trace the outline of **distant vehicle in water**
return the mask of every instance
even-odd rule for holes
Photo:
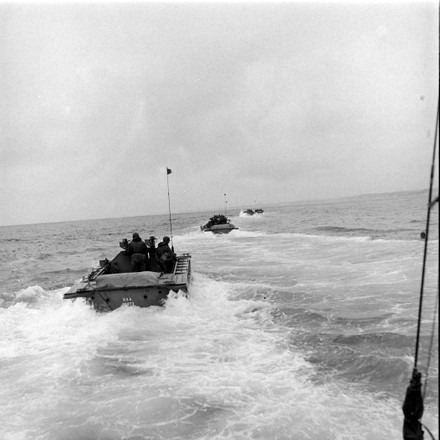
[[[240,229],[231,223],[229,218],[222,214],[218,214],[211,217],[209,221],[204,225],[200,227],[202,231],[206,232],[219,233],[224,233],[222,234],[228,233],[235,229]]]
[[[191,254],[185,253],[175,257],[170,273],[162,272],[159,265],[152,265],[153,270],[133,271],[131,258],[126,251],[128,242],[125,238],[119,245],[124,249],[111,260],[100,260],[100,267],[96,269],[76,283],[63,295],[64,299],[83,298],[98,311],[111,311],[124,305],[141,307],[158,306],[164,305],[169,293],[181,291],[187,294],[191,279]]]
[[[255,211],[252,209],[245,209],[247,210],[243,210],[242,212],[247,215],[254,215]]]
[[[243,216],[252,216],[256,214],[260,214],[264,213],[264,209],[258,208],[256,209],[249,209],[241,210],[240,215]]]

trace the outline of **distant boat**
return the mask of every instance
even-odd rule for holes
[[[241,210],[240,215],[243,216],[251,216],[255,214],[260,214],[264,213],[264,209],[258,208],[256,209],[249,209]]]
[[[110,261],[106,259],[100,261],[100,267],[94,270],[73,286],[63,295],[64,299],[83,298],[98,311],[110,311],[120,307],[125,304],[129,306],[147,307],[152,306],[163,306],[170,292],[182,291],[187,294],[191,278],[191,257],[188,253],[177,256],[170,273],[163,273],[157,265],[154,269],[138,272],[132,272],[131,258],[126,251],[122,251]],[[121,247],[126,248],[127,240],[123,240],[120,244]]]
[[[255,211],[252,209],[248,209],[241,211],[244,213],[242,214],[251,215],[249,216],[254,215]]]
[[[230,219],[225,216],[226,215],[218,214],[211,217],[209,221],[204,225],[200,226],[201,230],[205,232],[220,233],[224,234],[230,232],[235,229],[240,229],[231,223],[230,224]]]

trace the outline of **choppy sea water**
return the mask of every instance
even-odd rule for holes
[[[403,419],[401,407],[413,366],[424,242],[419,238],[426,221],[427,191],[365,196],[343,200],[268,206],[262,215],[240,216],[240,209],[227,212],[232,222],[240,228],[225,236],[200,232],[200,228],[214,212],[173,215],[173,240],[176,251],[192,253],[193,279],[188,300],[180,294],[170,298],[164,308],[126,307],[101,315],[81,301],[63,301],[63,293],[103,258],[112,258],[119,251],[118,242],[136,231],[143,237],[169,235],[168,215],[0,227],[1,258],[0,317],[0,440],[272,439],[353,440],[401,439]],[[423,422],[438,439],[438,327],[430,350],[438,277],[438,205],[432,210],[425,285],[418,368],[426,378],[426,367],[430,358]]]

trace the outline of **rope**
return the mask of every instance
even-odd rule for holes
[[[437,317],[438,299],[438,292],[437,290],[436,302],[434,310],[433,323],[431,334],[431,339],[428,354],[426,377],[422,394],[420,391],[420,381],[418,385],[418,390],[414,395],[415,387],[415,380],[417,377],[419,382],[422,374],[417,372],[417,366],[420,342],[420,333],[422,318],[422,311],[425,275],[429,234],[431,208],[438,202],[438,196],[434,201],[432,198],[435,163],[439,122],[439,118],[440,96],[439,98],[437,112],[432,160],[430,177],[429,194],[424,242],[424,247],[422,271],[417,326],[417,334],[416,338],[413,377],[408,387],[403,408],[405,418],[403,431],[404,439],[407,440],[411,438],[423,439],[423,433],[421,426],[425,428],[433,440],[435,440],[434,436],[427,427],[420,422],[423,412],[423,403],[426,392],[428,379],[428,373],[430,364]],[[410,410],[408,414],[408,409],[415,411],[421,409],[421,413],[412,414]],[[411,432],[415,428],[415,432]]]
[[[425,428],[433,440],[436,440],[434,436],[430,430],[423,424],[420,424],[424,427],[422,428]]]
[[[428,353],[428,358],[426,370],[425,381],[422,396],[423,399],[425,399],[427,387],[429,369],[432,355],[432,351],[434,339],[435,330],[436,326],[437,315],[438,305],[438,291],[437,293],[436,300],[434,309],[433,314],[433,321],[431,333],[430,343]]]
[[[433,206],[432,199],[432,195],[434,175],[437,142],[439,119],[439,104],[437,110],[436,126],[435,131],[434,143],[433,152],[433,156],[431,166],[429,194],[427,217],[425,232],[425,238],[423,260],[421,283],[419,302],[419,306],[417,326],[417,331],[415,351],[414,370],[417,370],[417,365],[419,348],[420,340],[420,332],[422,317],[423,294],[424,288],[425,271],[426,267],[427,252],[429,233],[430,218],[431,208]]]

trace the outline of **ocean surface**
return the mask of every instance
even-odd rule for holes
[[[170,235],[168,215],[0,227],[1,258],[0,315],[0,440],[139,440],[143,439],[402,440],[403,415],[401,408],[413,366],[424,247],[420,234],[426,227],[428,191],[418,191],[364,196],[330,201],[296,203],[282,206],[264,206],[264,215],[245,216],[237,209],[226,212],[238,229],[225,236],[205,233],[199,229],[215,212],[173,214],[173,242],[177,253],[192,253],[193,280],[188,299],[179,294],[169,298],[165,306],[145,309],[125,306],[110,313],[97,313],[81,300],[62,300],[65,291],[106,257],[112,259],[119,251],[119,241],[137,231],[142,237]],[[429,363],[423,422],[438,439],[438,325],[433,326],[438,290],[438,204],[431,215],[418,368],[425,379]]]

